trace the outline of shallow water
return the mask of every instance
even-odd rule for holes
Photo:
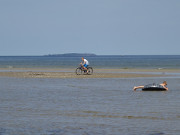
[[[180,102],[179,98],[180,92],[180,78],[166,77],[168,78],[128,78],[124,79],[120,78],[114,79],[97,79],[54,79],[22,78],[15,78],[1,77],[0,80],[0,135],[37,135],[97,135],[180,135]],[[132,91],[133,86],[152,83],[154,82],[159,83],[165,80],[168,82],[169,91],[163,92],[143,92],[140,90],[135,91],[137,92]]]

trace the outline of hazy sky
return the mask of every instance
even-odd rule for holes
[[[88,53],[118,55],[128,55],[161,54],[180,55],[180,0],[0,0],[0,55],[42,55],[47,54],[78,53]]]

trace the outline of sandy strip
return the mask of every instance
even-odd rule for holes
[[[146,77],[157,77],[170,76],[165,73],[180,73],[180,70],[162,69],[161,70],[157,69],[95,69],[93,75],[76,75],[74,71],[76,70],[74,69],[45,69],[47,68],[42,69],[20,68],[22,69],[19,68],[15,69],[0,69],[0,76],[7,77],[26,78],[127,78]]]
[[[158,69],[104,69],[96,68],[95,67],[94,72],[106,72],[104,73],[112,72],[110,73],[115,72],[127,72],[125,73],[130,72],[158,72],[165,73],[163,72],[172,73],[180,73],[180,69],[160,69],[162,68]],[[34,71],[38,72],[36,71],[45,72],[75,72],[75,69],[77,68],[0,68],[0,72],[8,71],[12,72],[17,71]]]

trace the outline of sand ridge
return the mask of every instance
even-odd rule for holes
[[[170,76],[165,73],[178,72],[179,74],[180,70],[176,70],[164,69],[161,70],[157,69],[95,69],[93,74],[91,75],[85,75],[87,74],[81,75],[76,75],[74,69],[45,69],[47,68],[41,69],[21,68],[22,69],[18,68],[14,69],[0,69],[0,76],[8,77],[25,78],[126,78],[145,77],[157,77]]]

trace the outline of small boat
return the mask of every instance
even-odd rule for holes
[[[162,86],[158,84],[152,83],[154,84],[145,85],[143,89],[141,90],[144,91],[166,91],[166,89]]]

